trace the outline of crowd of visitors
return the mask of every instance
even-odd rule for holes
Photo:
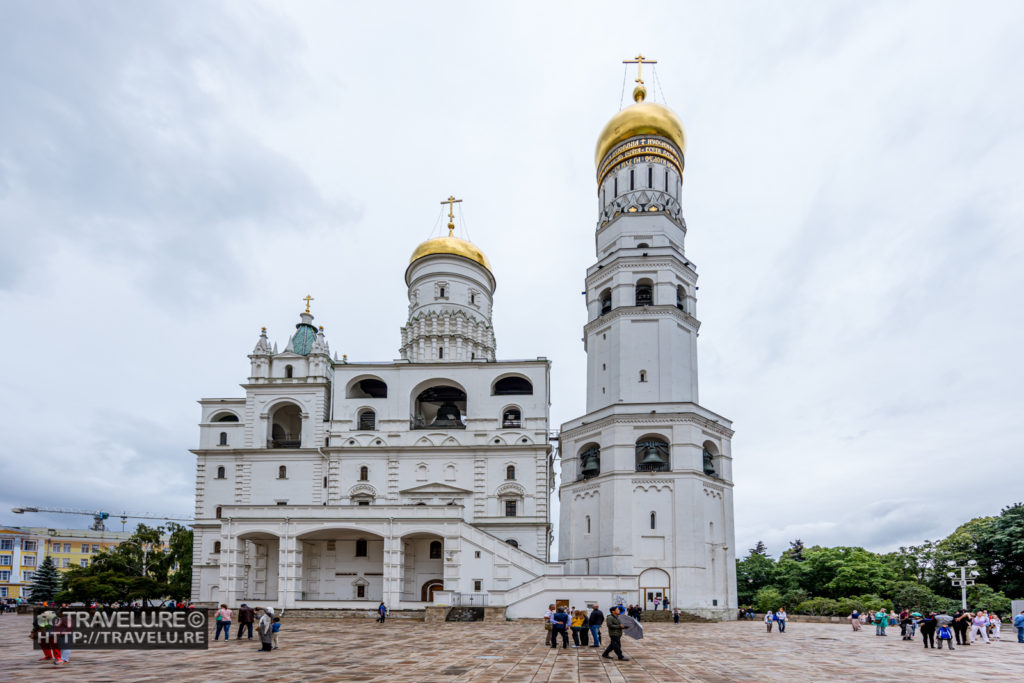
[[[250,607],[246,603],[242,603],[238,611],[238,628],[235,639],[240,641],[245,634],[248,640],[254,640],[254,626],[261,643],[260,651],[265,652],[278,648],[279,633],[281,628],[280,617],[276,615],[273,607]],[[231,640],[231,630],[233,618],[233,611],[225,604],[221,604],[215,615],[216,626],[215,641],[219,640],[223,631],[225,641]],[[258,612],[261,612],[259,620],[255,619]],[[381,616],[378,621],[382,620]]]
[[[952,651],[955,645],[969,646],[981,639],[987,644],[1000,641],[1003,621],[997,612],[982,609],[974,612],[961,609],[950,615],[944,609],[925,613],[904,609],[899,612],[882,608],[875,612],[862,613],[855,610],[849,617],[853,630],[860,631],[863,625],[874,624],[876,636],[888,636],[885,629],[899,627],[902,640],[913,641],[920,631],[924,648],[942,648],[943,643]],[[1024,610],[1012,622],[1017,629],[1019,643],[1024,643]]]
[[[611,653],[615,654],[619,660],[626,661],[630,660],[622,653],[621,638],[625,631],[635,638],[643,638],[643,632],[638,618],[626,614],[624,608],[620,605],[611,608],[607,617],[597,603],[583,610],[572,607],[568,609],[551,604],[544,615],[544,623],[546,634],[545,644],[556,649],[560,640],[564,649],[586,647],[600,648],[601,644],[601,625],[606,627],[608,638],[608,643],[601,657],[610,658]],[[568,633],[571,629],[573,645],[568,644]],[[640,609],[630,605],[629,612]]]

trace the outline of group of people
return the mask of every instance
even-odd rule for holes
[[[573,640],[572,648],[587,647],[601,647],[601,626],[605,624],[608,634],[608,644],[601,657],[610,658],[610,653],[614,652],[619,660],[626,661],[630,660],[622,653],[621,642],[624,626],[620,617],[624,609],[620,606],[611,607],[609,615],[605,616],[598,604],[594,604],[589,612],[585,609],[579,610],[574,607],[567,610],[552,603],[545,612],[544,619],[546,634],[546,645],[556,649],[560,637],[564,649],[569,649],[568,634],[571,629]]]
[[[774,625],[778,625],[778,633],[784,633],[786,629],[786,624],[788,616],[784,606],[773,612],[769,610],[765,615],[764,622],[767,627],[767,632],[771,632]]]
[[[279,643],[279,634],[281,626],[280,617],[275,615],[274,607],[250,607],[246,603],[242,603],[238,611],[238,628],[235,640],[240,640],[244,632],[247,632],[248,640],[253,640],[254,623],[261,642],[260,652],[265,652],[278,649]],[[215,616],[216,626],[215,641],[219,639],[223,631],[225,641],[230,640],[233,615],[233,611],[225,604],[221,604]],[[262,612],[258,622],[256,620],[256,612]]]
[[[949,650],[954,650],[954,640],[957,645],[968,646],[980,639],[987,644],[1001,639],[1002,620],[998,613],[982,609],[972,612],[962,609],[951,615],[944,610],[934,611],[923,614],[919,612],[888,610],[883,608],[875,612],[861,613],[855,610],[849,617],[854,632],[861,630],[862,625],[869,622],[875,624],[876,636],[887,636],[886,628],[899,626],[902,639],[911,641],[915,639],[916,633],[920,631],[924,647],[941,649],[944,642]],[[1024,610],[1012,620],[1018,630],[1018,643],[1024,643]]]

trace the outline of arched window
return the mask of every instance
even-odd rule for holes
[[[278,479],[287,479],[287,467],[283,465],[278,467]]]
[[[518,541],[514,539],[506,539],[506,543],[511,546],[517,548],[519,547]]]
[[[444,348],[439,346],[438,351],[438,358],[443,360],[444,356]]]
[[[686,292],[684,287],[680,285],[681,286],[677,286],[676,295],[676,307],[680,310],[686,312]]]
[[[522,423],[521,418],[521,412],[519,408],[515,407],[510,407],[503,412],[502,421],[502,428],[520,428]]]
[[[516,517],[518,512],[518,501],[515,499],[505,499],[504,502],[505,513],[505,517]]]
[[[506,468],[506,480],[515,480],[516,476],[515,465],[508,465]]]
[[[653,283],[647,279],[642,279],[636,284],[635,291],[635,306],[648,306],[653,305]]]
[[[442,542],[434,540],[430,543],[429,548],[429,559],[442,559]]]
[[[357,539],[355,547],[355,557],[367,557],[367,541],[364,539]]]
[[[215,541],[213,547],[213,553],[218,555],[221,551],[221,542],[219,541]]]
[[[217,506],[215,510],[215,517],[219,520],[222,516],[222,510],[221,506]]]
[[[591,518],[588,514],[585,519],[586,525],[586,532],[587,534],[591,533]]]
[[[271,432],[268,446],[272,448],[301,448],[302,416],[300,408],[294,404],[289,403],[277,407],[273,412],[271,419]]]
[[[372,431],[376,430],[376,425],[375,412],[371,409],[364,409],[359,412],[358,417],[358,429],[361,431]]]
[[[669,444],[663,439],[656,437],[647,437],[636,442],[635,450],[636,472],[654,472],[669,471]]]
[[[717,476],[714,459],[717,454],[717,449],[712,442],[705,442],[702,449],[703,463],[703,474],[710,476]]]
[[[293,376],[293,366],[289,364],[285,366],[285,377],[288,378],[292,378]]]
[[[368,467],[364,465],[360,467],[360,481],[368,481]]]
[[[220,432],[219,437],[219,446],[228,446],[228,436],[226,432]]]
[[[386,398],[388,394],[388,389],[386,383],[379,379],[375,378],[367,378],[350,384],[347,393],[347,398]]]
[[[647,374],[645,370],[640,370],[639,375],[639,381],[643,383],[643,382],[647,382]]]
[[[608,313],[612,310],[612,297],[610,289],[606,289],[601,292],[599,299],[600,301],[600,315],[604,315]]]
[[[655,528],[656,530],[656,514],[653,510],[651,513],[650,511],[650,529],[654,530]]]
[[[533,395],[533,384],[527,379],[520,377],[513,376],[500,379],[493,385],[492,395]]]
[[[442,286],[442,287],[439,288],[439,297],[443,299],[446,295],[446,288]]]
[[[577,478],[579,480],[587,479],[596,476],[600,473],[600,448],[598,444],[591,443],[584,446],[579,455],[580,463],[580,472]]]
[[[220,413],[211,421],[216,422],[239,422],[239,418],[235,414],[231,413]]]
[[[475,304],[475,293],[471,293],[469,299],[470,304]]]
[[[217,469],[217,473],[216,478],[219,479],[225,479],[226,477],[226,470],[224,466],[219,466]]]
[[[637,248],[649,248],[649,244],[645,242],[642,242],[637,244]]]

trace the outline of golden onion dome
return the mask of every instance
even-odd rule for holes
[[[445,236],[431,239],[420,244],[413,253],[410,259],[410,264],[421,258],[435,254],[455,255],[474,261],[490,271],[491,267],[488,260],[482,251],[471,242],[452,236]]]
[[[680,152],[685,154],[686,138],[682,122],[675,113],[666,107],[653,102],[645,102],[646,90],[641,83],[634,91],[635,104],[621,110],[607,123],[600,135],[596,146],[595,165],[599,166],[606,155],[618,144],[630,138],[649,135],[665,137],[677,146]]]

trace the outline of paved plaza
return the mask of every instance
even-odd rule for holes
[[[919,641],[903,642],[897,634],[877,638],[869,628],[856,633],[844,625],[791,623],[786,634],[767,634],[760,623],[736,622],[709,624],[648,624],[644,641],[623,640],[630,662],[602,659],[596,649],[551,650],[542,646],[543,630],[539,623],[447,624],[395,621],[380,626],[371,619],[285,619],[280,650],[265,654],[257,652],[258,641],[213,642],[209,651],[144,652],[140,651],[84,651],[72,653],[72,663],[62,668],[38,662],[39,652],[30,650],[29,616],[1,615],[0,620],[1,681],[67,680],[120,683],[127,681],[208,681],[215,683],[238,680],[326,682],[331,681],[481,682],[486,681],[626,682],[657,681],[872,681],[912,677],[941,681],[1019,681],[1024,667],[1024,644],[1018,644],[1012,627],[1001,643],[958,648],[954,652],[923,649]]]

